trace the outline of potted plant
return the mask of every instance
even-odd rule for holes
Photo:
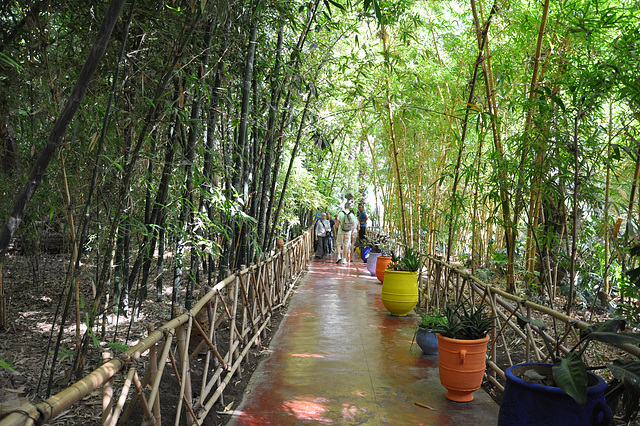
[[[581,332],[580,339],[565,356],[561,357],[558,350],[554,352],[543,333],[547,326],[543,322],[518,315],[518,322],[523,327],[527,324],[542,336],[544,342],[552,358],[553,364],[535,363],[520,364],[509,367],[505,373],[507,379],[499,416],[499,425],[513,424],[513,418],[521,419],[520,424],[528,424],[547,421],[553,419],[567,425],[580,425],[585,424],[608,425],[612,418],[612,413],[605,400],[605,390],[609,396],[619,394],[626,388],[637,396],[640,392],[640,361],[616,359],[613,363],[598,367],[591,367],[589,370],[608,368],[615,378],[609,392],[603,379],[590,372],[581,357],[591,342],[596,341],[616,345],[627,343],[636,345],[640,344],[640,333],[621,333],[625,326],[624,320],[610,320],[588,327]],[[546,410],[537,409],[542,404]]]
[[[373,269],[370,269],[377,278],[382,285],[384,278],[385,272],[392,259],[393,247],[392,242],[388,240],[386,236],[379,236],[374,245],[374,250],[380,250],[380,255],[374,257],[375,261],[370,267]],[[370,253],[369,258],[373,255]]]
[[[355,250],[359,255],[363,262],[368,263],[368,258],[373,249],[372,237],[366,235],[364,238],[356,242]]]
[[[381,295],[382,302],[392,315],[401,316],[405,316],[417,305],[418,297],[417,272],[420,266],[421,262],[418,252],[409,247],[405,247],[403,256],[399,257],[392,255],[392,261],[387,269],[385,270]],[[380,262],[380,256],[377,261]]]
[[[425,355],[434,355],[438,353],[437,335],[433,330],[441,326],[446,324],[446,319],[444,315],[435,310],[433,314],[430,314],[426,312],[421,313],[421,318],[416,328],[413,339],[417,344],[422,350]]]
[[[471,307],[467,309],[462,303],[455,307],[447,307],[444,314],[446,322],[435,327],[438,340],[438,359],[440,379],[442,385],[447,389],[446,398],[456,402],[468,402],[473,400],[472,393],[481,386],[486,366],[486,354],[489,337],[488,333],[493,327],[493,317],[489,317],[484,311],[485,305],[478,308]]]

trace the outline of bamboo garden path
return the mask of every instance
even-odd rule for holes
[[[229,426],[324,424],[409,425],[485,425],[496,424],[499,407],[485,391],[479,390],[474,393],[474,402],[456,403],[447,400],[439,380],[437,355],[423,355],[421,350],[412,340],[416,323],[416,316],[397,317],[389,315],[380,298],[381,286],[378,280],[370,275],[360,259],[348,266],[339,266],[330,260],[315,260],[291,300],[288,311],[270,345],[271,356],[262,362],[253,375],[242,403],[233,413]]]
[[[246,400],[230,413],[230,425],[239,425],[361,422],[372,424],[495,424],[498,407],[484,390],[475,391],[476,400],[468,405],[446,401],[437,373],[437,360],[421,354],[419,348],[410,345],[417,318],[389,316],[380,300],[380,284],[370,276],[360,261],[348,266],[339,266],[330,261],[309,262],[313,247],[311,234],[307,231],[264,262],[245,268],[220,282],[190,310],[151,332],[149,336],[118,357],[106,354],[104,364],[62,392],[35,406],[27,404],[0,420],[0,426],[45,424],[92,392],[99,391],[102,396],[102,424],[207,424],[206,416],[224,397],[224,392],[233,377],[241,374],[241,366],[253,345],[258,344],[275,311],[291,301],[286,315],[270,346],[271,355],[252,376]],[[486,304],[495,320],[487,356],[486,383],[498,393],[504,389],[504,371],[509,365],[532,361],[549,362],[545,347],[528,323],[523,331],[516,323],[516,313],[549,322],[555,318],[559,337],[542,334],[565,353],[588,324],[508,293],[483,282],[465,270],[431,256],[424,256],[419,279],[420,307],[441,309],[448,303]],[[640,348],[624,344],[619,350],[640,357]],[[166,403],[174,395],[173,405]]]

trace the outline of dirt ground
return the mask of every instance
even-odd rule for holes
[[[69,254],[21,256],[14,253],[7,256],[2,272],[8,307],[8,329],[0,332],[0,360],[9,363],[13,371],[0,367],[0,419],[9,411],[25,402],[37,403],[45,399],[51,364],[51,355],[60,326],[61,297],[64,293],[64,279],[69,260]],[[146,326],[151,323],[156,327],[170,320],[170,290],[165,288],[165,299],[161,304],[146,300],[138,318],[109,316],[103,329],[92,343],[83,374],[87,374],[100,365],[103,350],[118,354],[118,345],[111,345],[115,341],[132,346],[147,335]],[[242,364],[241,375],[236,374],[224,391],[224,395],[214,407],[206,419],[206,425],[223,425],[229,420],[224,411],[233,409],[240,403],[251,375],[260,361],[266,356],[268,344],[286,312],[285,308],[277,311],[260,341],[260,345],[252,348],[246,362]],[[51,396],[64,389],[76,380],[73,373],[76,341],[75,307],[66,320],[58,362],[51,377]],[[48,424],[55,425],[101,425],[101,405],[100,390],[96,390]],[[161,387],[163,419],[173,418],[170,414],[177,407],[179,388],[171,367],[167,366]],[[91,306],[95,268],[88,265],[84,270],[81,282],[81,294],[85,295],[84,305]],[[126,424],[140,424],[142,413],[136,413]],[[116,382],[125,380],[121,372],[115,378]],[[55,316],[57,320],[52,339],[52,324]],[[194,392],[200,389],[199,383],[193,383]],[[165,276],[164,283],[171,283],[171,277]],[[79,330],[84,334],[84,317]]]

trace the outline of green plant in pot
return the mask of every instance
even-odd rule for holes
[[[417,272],[420,267],[421,261],[418,251],[405,246],[403,256],[397,256],[392,254],[391,262],[384,272],[381,299],[384,305],[392,315],[401,316],[405,316],[416,306],[418,299],[418,291]]]
[[[392,253],[392,260],[387,270],[399,271],[412,272],[417,272],[419,269],[421,260],[418,251],[413,249],[410,247],[405,247],[404,252],[402,256],[398,256],[394,253]]]
[[[416,342],[418,346],[422,349],[423,353],[427,355],[434,355],[438,353],[437,337],[434,329],[446,325],[446,317],[442,314],[435,310],[433,314],[430,314],[426,312],[421,313],[420,320],[416,328],[412,342]]]
[[[489,338],[489,331],[494,327],[494,318],[489,316],[485,311],[485,306],[476,307],[472,306],[467,307],[462,303],[454,307],[447,306],[444,313],[446,322],[435,327],[438,339],[438,361],[441,384],[447,389],[446,398],[456,402],[469,402],[473,400],[472,393],[481,386],[486,366],[486,355]]]
[[[372,276],[376,276],[376,271],[378,258],[382,256],[386,257],[391,255],[391,245],[386,235],[380,234],[376,235],[367,235],[362,242],[364,247],[370,247],[371,249],[367,257],[367,269]],[[386,268],[385,264],[383,269],[381,266],[381,275]],[[391,260],[389,259],[387,263]]]
[[[612,363],[601,366],[587,367],[582,357],[591,342],[600,342],[613,345],[631,344],[636,345],[640,344],[640,333],[621,333],[625,326],[624,320],[610,320],[592,325],[581,331],[579,341],[562,357],[557,344],[555,352],[543,330],[549,328],[541,321],[518,315],[518,323],[523,329],[527,324],[541,336],[552,358],[553,364],[535,363],[520,364],[508,368],[506,372],[507,381],[499,417],[499,424],[505,425],[512,424],[513,418],[527,419],[530,423],[545,422],[553,418],[569,425],[594,424],[608,425],[612,418],[612,411],[606,404],[606,400],[613,400],[626,390],[637,399],[640,394],[640,361],[631,359],[616,359]],[[609,386],[599,377],[588,371],[608,368],[615,378]],[[542,412],[537,407],[541,404],[547,408]],[[636,404],[635,415],[638,411]]]

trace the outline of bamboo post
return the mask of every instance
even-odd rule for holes
[[[183,400],[191,401],[192,399],[189,364],[189,357],[188,348],[193,321],[193,315],[189,315],[187,330],[182,326],[178,327],[178,351],[180,356],[182,372],[182,380],[180,388],[180,397],[179,399],[175,422],[175,426],[179,426],[179,421],[182,408]],[[194,420],[189,412],[187,416],[187,423],[191,424]]]
[[[181,409],[181,405],[184,399],[185,406],[189,412],[187,416],[187,424],[191,424],[195,423],[198,424],[197,417],[194,412],[190,402],[192,400],[187,400],[185,395],[181,392],[181,394],[178,409],[175,420],[175,426],[179,425]],[[182,389],[184,381],[183,381],[177,368],[177,363],[172,353],[169,351],[169,355],[176,379],[179,385]],[[189,417],[192,417],[193,421],[189,421]]]
[[[209,331],[207,336],[201,329],[202,336],[206,336],[206,341],[210,348],[206,353],[201,382],[201,389],[198,401],[198,405],[204,405],[204,401],[207,393],[206,390],[209,370],[209,366],[212,352],[217,353],[215,354],[218,363],[222,358],[218,352],[214,340],[215,333],[214,316],[211,300],[209,301],[206,306],[210,327]],[[197,326],[200,326],[197,322],[193,323]]]
[[[171,330],[165,333],[166,341],[162,353],[159,366],[158,371],[152,385],[151,392],[149,396],[149,401],[154,401],[156,397],[159,399],[159,387],[160,383],[166,364],[167,357],[170,352],[172,342],[174,334],[174,330]]]
[[[239,276],[234,281],[232,292],[233,298],[232,315],[230,319],[229,357],[228,364],[234,365],[234,363],[232,360],[239,358],[239,354],[237,349],[237,345],[235,345],[235,336],[237,332],[237,323],[236,318],[237,314],[239,291]],[[238,377],[242,377],[241,371],[239,371]]]
[[[150,364],[149,368],[150,374],[150,380],[153,382],[155,379],[158,372],[157,355],[157,344],[154,344],[149,351],[149,359]],[[155,420],[156,425],[161,425],[161,413],[159,399],[157,396],[154,400],[149,400],[149,403],[153,405],[153,412]],[[149,334],[153,331],[153,326],[149,324],[148,328]]]
[[[155,425],[155,419],[153,415],[145,398],[143,389],[140,381],[136,371],[134,367],[132,367],[133,371],[133,382],[136,389],[137,395],[142,407],[145,417],[148,421],[150,425]]]
[[[111,377],[102,385],[102,424],[107,425],[111,417],[113,404],[113,378]],[[103,364],[108,363],[112,356],[110,352],[102,352],[102,358]]]
[[[490,355],[490,360],[495,363],[497,362],[497,349],[496,347],[497,337],[496,333],[497,319],[494,314],[494,327],[491,331],[492,336],[491,338],[493,343],[492,343]],[[490,296],[490,299],[495,313],[497,307],[496,302],[497,295],[493,292]],[[495,371],[491,373],[491,376],[495,378]],[[505,345],[505,351],[508,351],[508,349]],[[500,334],[503,335],[503,333]]]
[[[129,391],[133,378],[136,369],[132,366],[129,370],[125,381],[117,404],[113,411],[108,423],[103,423],[107,426],[115,426],[117,423],[127,398]]]
[[[526,342],[526,355],[525,359],[526,363],[532,362],[530,360],[530,350],[531,342],[530,335],[531,334],[527,333]],[[531,315],[531,307],[527,307],[527,315],[530,319]]]

